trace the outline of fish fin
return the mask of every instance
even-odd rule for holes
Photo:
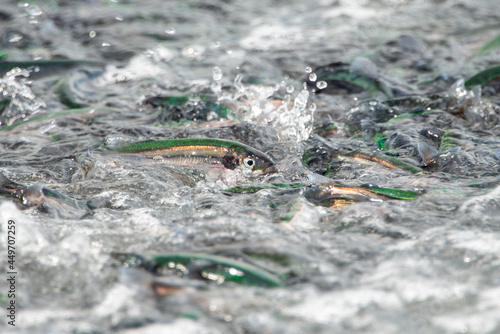
[[[233,170],[238,166],[238,162],[236,157],[231,155],[225,155],[222,159],[222,164],[223,164],[225,168]]]

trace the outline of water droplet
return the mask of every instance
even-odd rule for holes
[[[307,73],[311,73],[312,72],[312,68],[308,66],[305,68],[305,72]]]
[[[327,82],[325,81],[318,81],[316,84],[317,88],[321,90],[321,89],[325,89],[327,86]]]
[[[181,53],[182,53],[183,56],[189,59],[201,59],[202,54],[206,51],[205,47],[199,45],[196,45],[192,46],[188,46],[183,49]]]
[[[313,112],[317,109],[317,107],[315,103],[311,103],[309,107],[309,109],[312,113]]]
[[[315,82],[317,79],[317,75],[315,73],[311,73],[309,76],[309,80],[312,82]]]
[[[166,34],[171,35],[175,34],[176,32],[175,28],[171,27],[166,30],[165,31]]]
[[[117,15],[115,18],[116,20],[121,22],[122,20],[123,22],[124,18],[122,15]]]
[[[222,79],[223,75],[221,70],[220,68],[216,66],[217,67],[213,67],[212,71],[213,75],[213,80],[217,81]]]
[[[89,33],[89,37],[92,38],[96,37],[96,32],[94,31],[90,31]]]
[[[286,92],[289,94],[293,93],[294,89],[295,88],[291,85],[290,85],[286,87]]]

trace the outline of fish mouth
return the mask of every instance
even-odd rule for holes
[[[278,170],[276,166],[275,165],[271,165],[266,167],[262,170],[262,174],[267,174],[274,173],[278,172]]]

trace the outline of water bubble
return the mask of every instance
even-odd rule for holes
[[[325,81],[318,81],[316,84],[317,88],[321,90],[321,89],[325,89],[327,86],[327,82]]]
[[[92,38],[96,37],[96,32],[94,31],[90,31],[89,33],[89,37]]]
[[[116,20],[122,22],[124,19],[125,18],[121,15],[117,15],[115,18]]]
[[[312,82],[315,82],[317,79],[317,75],[315,73],[311,73],[309,76],[309,80]]]
[[[175,28],[171,27],[165,30],[165,32],[166,34],[171,35],[175,34],[176,32]]]
[[[194,45],[192,46],[188,46],[183,49],[181,53],[182,53],[183,56],[189,59],[201,59],[202,54],[206,51],[205,47],[198,45]]]
[[[316,111],[317,107],[315,103],[311,103],[309,107],[309,110],[312,112]]]
[[[305,68],[305,72],[307,73],[311,73],[312,72],[312,68],[308,66]]]
[[[217,67],[213,67],[212,71],[213,75],[213,80],[218,81],[222,79],[223,75],[223,74],[220,68],[216,66]]]
[[[294,89],[295,89],[294,86],[290,85],[286,87],[286,92],[289,94],[293,93]]]

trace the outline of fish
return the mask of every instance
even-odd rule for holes
[[[368,185],[353,186],[345,185],[335,182],[333,183],[314,185],[307,189],[304,194],[306,199],[316,205],[339,209],[354,203],[366,201],[379,202],[387,200],[414,200],[424,193],[423,191],[402,190],[386,188],[382,188],[375,185],[368,184]]]
[[[111,150],[118,153],[129,154],[139,154],[151,157],[155,159],[161,159],[167,163],[176,166],[187,166],[201,164],[205,164],[220,165],[228,169],[233,170],[240,166],[247,170],[251,171],[253,175],[269,174],[277,172],[276,166],[272,159],[264,153],[254,148],[238,142],[220,139],[206,138],[188,138],[184,139],[175,139],[141,142],[113,148]]]
[[[243,261],[224,256],[207,253],[192,252],[166,253],[144,255],[133,253],[112,252],[110,255],[116,264],[130,268],[144,269],[156,275],[161,275],[165,276],[170,271],[178,277],[194,278],[209,281],[214,281],[220,284],[227,282],[231,282],[244,285],[271,288],[283,287],[284,283],[281,278],[266,270],[253,264]],[[157,286],[153,286],[158,293]]]
[[[23,185],[12,181],[2,174],[0,172],[0,196],[10,197],[20,201],[25,207],[34,206],[39,206],[48,202],[50,206],[65,208],[70,211],[76,211],[80,210],[88,212],[98,207],[88,203],[73,199],[55,190],[44,187],[42,183],[38,182],[30,186]]]

